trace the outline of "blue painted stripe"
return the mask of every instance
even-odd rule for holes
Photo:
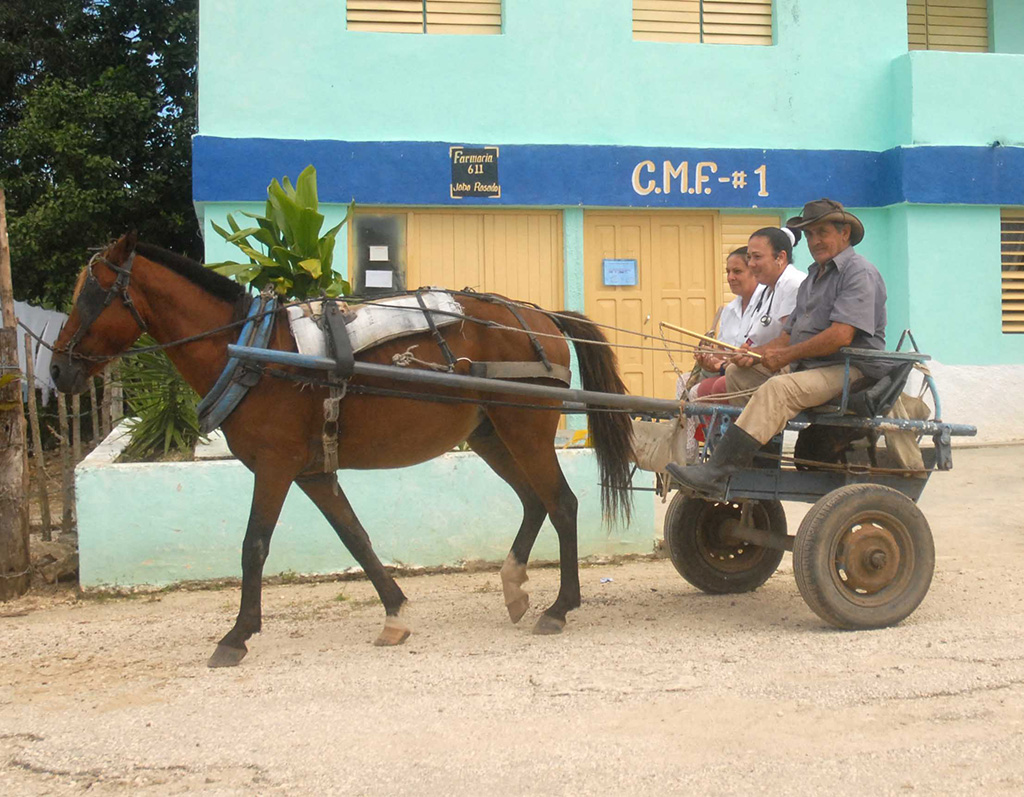
[[[199,202],[264,201],[270,180],[287,175],[294,179],[310,162],[317,167],[320,200],[333,203],[445,205],[780,208],[800,206],[811,197],[828,196],[855,207],[882,207],[901,202],[951,204],[1024,205],[1024,147],[899,147],[882,152],[843,150],[692,149],[660,147],[545,145],[499,145],[500,198],[452,199],[450,145],[484,146],[470,142],[358,142],[318,140],[239,139],[199,136],[194,138],[194,199]]]

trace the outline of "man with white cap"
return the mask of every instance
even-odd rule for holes
[[[722,498],[730,475],[750,465],[759,449],[785,428],[786,423],[802,410],[825,403],[841,392],[844,379],[844,357],[839,350],[847,346],[885,351],[886,293],[884,281],[876,268],[852,248],[864,238],[864,227],[858,218],[831,199],[821,199],[806,203],[801,214],[787,221],[787,227],[803,232],[814,261],[798,291],[796,306],[778,338],[748,350],[761,355],[760,364],[776,375],[766,381],[764,373],[754,375],[754,358],[739,353],[727,370],[730,388],[743,384],[740,372],[751,372],[752,387],[762,382],[737,420],[729,426],[706,464],[685,467],[672,463],[667,468],[674,478],[686,487],[711,497]],[[891,364],[865,360],[850,366],[851,383],[865,376],[878,379],[891,368]]]

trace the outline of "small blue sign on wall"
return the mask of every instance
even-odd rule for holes
[[[638,278],[637,260],[633,259],[614,259],[604,258],[603,262],[603,285],[608,286],[637,286]]]

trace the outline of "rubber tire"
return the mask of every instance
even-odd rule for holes
[[[708,511],[725,511],[738,517],[739,509],[734,504],[707,500],[677,491],[667,511],[664,526],[665,546],[676,569],[685,580],[698,589],[711,594],[735,594],[749,592],[758,588],[775,573],[784,554],[783,550],[753,545],[745,546],[740,556],[746,556],[749,567],[736,568],[737,559],[730,559],[731,569],[723,568],[709,552],[707,535],[708,529],[701,527],[708,521]],[[783,535],[787,533],[785,513],[780,502],[773,501],[756,501],[754,512],[756,526]]]
[[[834,490],[817,501],[802,521],[794,542],[793,563],[796,583],[807,605],[821,618],[837,628],[849,630],[884,628],[899,623],[918,607],[927,593],[933,576],[935,560],[934,543],[928,522],[915,503],[896,489],[874,484],[852,484]],[[873,518],[902,529],[901,560],[900,571],[893,580],[902,579],[905,583],[886,586],[873,595],[862,599],[853,589],[844,585],[835,560],[838,544],[854,520],[868,520]],[[904,563],[909,553],[910,563]]]

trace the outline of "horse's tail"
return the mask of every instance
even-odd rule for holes
[[[628,523],[631,517],[632,505],[630,470],[633,458],[632,420],[624,412],[598,410],[587,412],[592,441],[600,470],[602,508],[606,519],[620,518]],[[580,313],[565,311],[553,317],[561,331],[574,340],[583,389],[608,393],[625,394],[627,390],[617,371],[616,358],[605,336],[595,324]]]

